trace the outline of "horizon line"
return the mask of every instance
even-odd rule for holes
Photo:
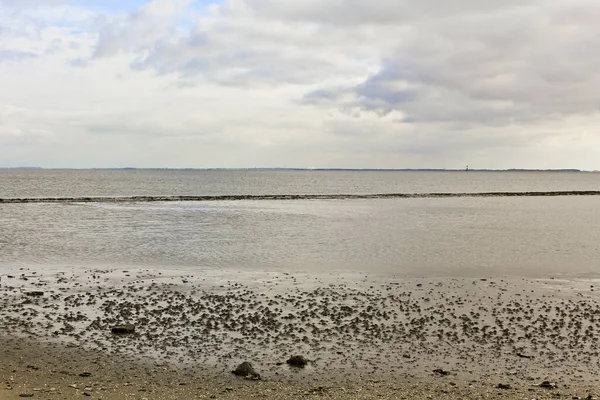
[[[600,172],[599,170],[583,170],[575,168],[503,168],[471,168],[467,169],[447,168],[316,168],[294,167],[93,167],[89,168],[67,167],[47,168],[39,166],[0,167],[0,170],[163,170],[186,171],[267,171],[274,171],[278,170],[285,171],[406,171],[425,172],[429,171],[434,172]]]

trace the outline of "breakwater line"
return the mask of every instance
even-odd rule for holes
[[[115,203],[138,202],[192,202],[258,200],[266,201],[271,200],[340,200],[373,199],[431,198],[484,197],[542,197],[565,196],[600,196],[600,191],[529,191],[527,192],[502,192],[426,193],[391,193],[369,194],[277,194],[235,195],[186,195],[180,196],[176,195],[170,196],[115,196],[45,197],[0,198],[0,204],[31,203]]]

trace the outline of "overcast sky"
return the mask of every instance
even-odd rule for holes
[[[0,163],[2,167],[32,165],[51,167],[310,167],[377,168],[462,168],[467,164],[472,168],[565,168],[600,169],[600,3],[596,0],[368,0],[0,0]]]

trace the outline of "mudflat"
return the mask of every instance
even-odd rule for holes
[[[598,355],[599,305],[593,282],[574,279],[562,280],[443,278],[405,279],[399,276],[352,274],[295,274],[263,272],[200,271],[191,275],[151,270],[24,270],[7,272],[0,281],[0,400],[26,397],[54,399],[87,397],[109,399],[254,398],[337,398],[341,399],[396,398],[592,398],[600,392]],[[231,372],[243,362],[250,362],[259,376],[236,376]],[[293,356],[301,356],[309,362],[302,367],[286,363]]]

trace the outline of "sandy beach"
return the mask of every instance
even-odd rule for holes
[[[274,272],[201,271],[192,275],[156,270],[82,270],[61,268],[44,271],[14,270],[3,275],[0,284],[1,336],[0,399],[29,397],[47,399],[86,397],[107,399],[254,398],[337,398],[341,399],[400,398],[591,398],[600,391],[598,379],[598,298],[593,281],[584,279],[458,278],[406,279],[398,276],[354,274],[293,274]],[[260,380],[236,376],[231,371],[244,361],[251,362]],[[292,355],[301,355],[309,361],[303,369],[285,363]],[[113,333],[113,328],[125,325],[134,329],[129,333]]]

